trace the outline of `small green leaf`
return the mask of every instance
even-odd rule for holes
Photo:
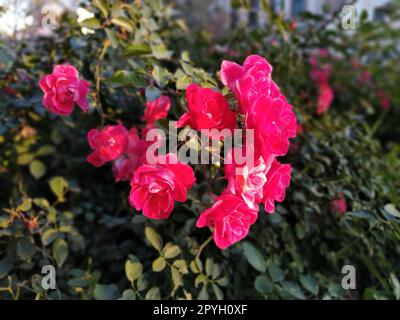
[[[183,282],[182,277],[180,273],[177,268],[172,267],[171,270],[172,279],[174,284],[174,287],[175,289],[183,285]]]
[[[284,278],[284,274],[282,270],[282,269],[277,266],[272,262],[269,262],[268,265],[268,272],[271,278],[274,282],[279,282],[283,280]]]
[[[122,295],[119,299],[120,300],[136,300],[136,295],[135,293],[132,289],[128,289],[124,291]]]
[[[52,154],[55,152],[55,148],[53,146],[49,145],[46,145],[39,148],[36,153],[36,156],[44,156]]]
[[[174,267],[178,268],[181,273],[183,274],[187,274],[188,273],[187,264],[186,266],[186,261],[182,259],[178,259],[180,260],[175,260],[173,264]]]
[[[151,46],[152,52],[154,57],[161,60],[166,59],[170,59],[172,55],[173,52],[168,50],[167,49],[164,44],[159,44],[157,45],[153,45]]]
[[[284,281],[282,284],[283,289],[296,298],[301,300],[305,299],[304,293],[298,285],[299,284],[289,281]]]
[[[131,282],[135,281],[137,279],[141,276],[143,271],[143,267],[141,263],[139,262],[132,262],[131,260],[127,260],[125,264],[125,272],[127,279]]]
[[[24,198],[22,202],[18,207],[18,210],[25,211],[25,212],[30,210],[32,207],[32,200],[29,198]]]
[[[395,217],[400,218],[400,210],[399,212],[394,204],[386,204],[384,207],[385,211],[391,215]]]
[[[160,300],[161,298],[160,291],[158,287],[152,287],[147,293],[145,297],[146,300]]]
[[[149,54],[152,52],[150,47],[148,44],[144,43],[134,43],[136,44],[131,44],[126,47],[124,51],[124,55],[129,56],[136,56]]]
[[[396,300],[400,300],[400,283],[398,279],[394,273],[391,273],[390,276],[390,280],[394,290],[394,293]]]
[[[302,275],[300,278],[300,282],[304,288],[310,292],[315,295],[317,295],[319,290],[318,285],[318,284],[314,278],[308,275]]]
[[[263,295],[267,295],[273,291],[273,285],[266,275],[259,275],[255,280],[255,284],[254,284],[257,291]]]
[[[131,33],[135,30],[135,27],[128,18],[120,16],[119,17],[113,18],[111,21],[111,23],[122,28]]]
[[[30,163],[31,163],[31,161],[35,158],[33,154],[24,154],[19,156],[18,156],[17,160],[17,164],[22,165],[26,165]]]
[[[213,289],[216,296],[217,300],[223,300],[224,296],[222,291],[219,287],[219,286],[213,283],[212,286]]]
[[[181,250],[178,245],[171,245],[167,247],[166,246],[165,251],[163,249],[163,256],[167,259],[171,259],[175,257],[180,254]]]
[[[50,187],[53,192],[57,197],[59,200],[63,200],[64,198],[64,196],[67,191],[69,186],[67,181],[62,177],[55,177],[51,179],[49,183],[50,185]]]
[[[152,73],[153,78],[156,80],[158,86],[161,88],[165,87],[168,83],[171,77],[171,75],[167,69],[165,68],[160,67],[156,65],[157,66],[154,66]]]
[[[261,272],[265,272],[266,268],[266,264],[264,258],[260,252],[250,243],[248,242],[244,242],[242,246],[244,255],[251,266],[257,270]]]
[[[106,285],[96,284],[94,292],[94,295],[95,299],[100,300],[117,300],[120,295],[119,291],[116,285],[114,284]]]
[[[41,240],[44,246],[46,246],[52,243],[55,239],[63,234],[56,229],[47,229],[47,230],[43,232],[41,236]]]
[[[18,241],[17,246],[17,253],[20,258],[25,261],[30,260],[35,252],[35,248],[33,238],[31,237],[23,237]]]
[[[68,256],[68,245],[64,239],[59,238],[54,242],[52,247],[53,251],[53,256],[59,267],[61,267],[64,263]]]
[[[145,95],[147,100],[149,101],[153,101],[161,96],[161,91],[157,88],[153,86],[148,86],[145,91]]]
[[[159,251],[161,251],[162,245],[162,240],[158,233],[152,228],[150,227],[146,227],[145,230],[145,234],[147,239],[153,247]]]
[[[101,24],[99,20],[96,18],[89,18],[80,22],[80,24],[83,28],[84,27],[96,30],[101,28]]]
[[[39,179],[45,175],[46,171],[46,166],[39,160],[34,160],[34,161],[30,163],[29,168],[30,172],[35,179]]]
[[[108,16],[108,11],[109,13],[107,2],[104,0],[93,0],[93,4],[100,10],[105,18],[109,17]]]
[[[153,261],[152,266],[153,271],[157,272],[161,272],[165,268],[166,264],[166,262],[164,258],[162,257],[158,257],[157,259]]]

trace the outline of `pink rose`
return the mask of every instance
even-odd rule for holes
[[[334,94],[332,88],[328,85],[330,84],[319,85],[319,93],[317,107],[316,114],[321,114],[327,111],[329,108],[334,97]]]
[[[207,226],[214,226],[213,237],[216,244],[220,249],[224,249],[233,244],[241,240],[247,236],[250,227],[257,219],[257,211],[255,208],[251,208],[247,206],[243,199],[237,196],[228,194],[224,194],[215,199],[217,200],[212,207],[204,211],[197,220],[196,226],[200,228]]]
[[[152,165],[145,163],[137,168],[131,181],[131,191],[129,197],[130,205],[137,210],[143,210],[143,214],[149,218],[154,219],[165,219],[169,217],[174,207],[174,201],[185,202],[187,198],[187,192],[195,182],[195,178],[193,170],[189,165],[183,163],[179,163],[176,155],[171,153],[164,156],[159,156],[160,163]]]
[[[272,163],[272,164],[267,174],[267,182],[265,183],[263,192],[264,194],[264,200],[265,210],[269,213],[273,213],[275,210],[275,205],[274,201],[282,202],[285,197],[285,189],[289,186],[291,178],[291,167],[288,163],[283,165],[276,161]]]
[[[105,127],[100,131],[97,129],[92,129],[88,132],[87,137],[90,146],[94,151],[87,157],[87,161],[93,165],[97,167],[101,166],[106,162],[115,160],[125,152],[128,146],[129,141],[128,136],[128,131],[120,124],[113,126],[110,125]]]
[[[89,83],[83,79],[79,79],[78,71],[72,65],[58,65],[54,67],[52,74],[46,75],[41,78],[39,84],[44,93],[43,104],[48,110],[56,114],[65,115],[71,114],[74,108],[75,102],[83,111],[87,111],[89,107],[88,105],[87,96],[89,92]]]
[[[266,95],[262,95],[256,100],[246,114],[246,127],[249,129],[254,129],[254,141],[256,154],[255,159],[261,154],[266,162],[271,156],[281,156],[287,153],[289,145],[289,138],[296,137],[297,125],[296,117],[292,109],[292,107],[287,101],[280,98],[273,98]]]
[[[346,212],[347,212],[347,204],[345,199],[343,193],[339,193],[338,197],[334,199],[330,202],[330,209],[332,213],[336,213],[343,214]]]
[[[171,102],[169,96],[161,96],[153,101],[147,101],[146,104],[146,108],[144,114],[143,119],[147,124],[151,124],[157,121],[158,120],[166,118],[170,108]]]
[[[261,202],[263,195],[263,187],[267,180],[266,175],[270,165],[265,163],[261,156],[254,164],[238,164],[233,158],[234,153],[233,150],[227,154],[227,162],[225,165],[225,176],[228,180],[228,184],[224,192],[242,197],[242,198],[249,207],[256,208],[256,205]]]
[[[147,148],[151,143],[140,139],[137,132],[137,128],[131,128],[128,132],[128,146],[125,153],[118,157],[114,162],[112,168],[113,173],[115,181],[121,181],[128,180],[132,179],[135,169],[144,162]]]
[[[226,129],[233,131],[236,126],[236,116],[234,112],[230,110],[230,108],[223,95],[208,88],[202,88],[196,84],[190,84],[187,88],[187,94],[188,112],[181,116],[176,125],[179,128],[189,125],[193,129],[199,130],[206,129],[216,129],[220,131]]]
[[[252,55],[247,58],[242,66],[230,61],[223,61],[221,66],[220,77],[222,83],[230,89],[235,92],[238,101],[242,112],[246,112],[253,102],[259,97],[264,94],[268,95],[275,98],[278,97],[285,99],[283,95],[281,95],[279,88],[271,77],[272,67],[263,57],[256,55]]]
[[[380,101],[380,106],[381,104],[382,109],[388,109],[390,106],[390,100],[388,94],[383,90],[381,89],[377,91],[377,95]]]

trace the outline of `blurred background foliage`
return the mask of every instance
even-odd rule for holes
[[[294,20],[271,8],[270,1],[260,0],[259,7],[267,22],[260,26],[250,19],[236,23],[237,10],[251,10],[253,1],[232,1],[232,19],[227,32],[217,35],[218,23],[208,25],[197,21],[194,2],[150,0],[134,1],[93,0],[81,3],[94,16],[78,21],[75,13],[66,11],[57,19],[58,27],[51,36],[35,34],[21,37],[1,37],[0,45],[0,299],[310,299],[400,299],[400,213],[399,209],[400,171],[399,20],[400,6],[398,1],[392,1],[385,7],[386,21],[373,21],[361,12],[357,30],[343,30],[340,25],[340,12],[327,9],[323,14],[302,13]],[[151,100],[163,93],[170,95],[173,102],[169,117],[176,120],[185,108],[185,87],[192,82],[215,88],[222,87],[218,80],[218,71],[222,60],[229,59],[241,63],[248,54],[259,54],[267,58],[274,68],[273,77],[294,107],[302,127],[284,161],[293,165],[292,181],[285,200],[271,216],[260,210],[258,223],[253,226],[246,240],[222,252],[209,242],[209,231],[194,228],[196,218],[210,203],[210,194],[222,191],[221,169],[196,167],[198,182],[190,193],[188,202],[177,205],[169,221],[150,221],[130,207],[127,200],[129,183],[114,183],[109,165],[94,169],[84,159],[90,151],[86,139],[88,129],[122,121],[126,127],[140,127],[146,99]],[[43,108],[38,83],[41,76],[51,72],[53,65],[64,62],[72,63],[91,84],[89,115],[76,110],[70,117],[53,116]],[[321,58],[332,66],[330,81],[335,97],[329,110],[322,115],[316,116],[317,85],[310,75],[310,57],[321,49],[327,49],[329,54]],[[57,289],[45,291],[41,287],[41,267],[48,264],[57,266]],[[342,267],[348,264],[355,266],[357,289],[342,290]],[[340,214],[332,210],[331,201],[340,195],[347,201],[347,213]],[[378,91],[384,91],[390,101],[390,108],[383,109]],[[370,81],[359,82],[364,71],[370,75]]]

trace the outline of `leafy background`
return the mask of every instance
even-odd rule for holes
[[[388,23],[372,21],[363,12],[358,28],[351,34],[340,28],[336,13],[322,15],[302,14],[296,26],[271,10],[267,1],[260,1],[270,23],[258,28],[243,24],[233,26],[229,34],[215,38],[209,29],[191,27],[187,15],[172,3],[158,0],[128,1],[95,0],[82,4],[96,16],[78,24],[73,13],[63,15],[54,38],[0,39],[0,86],[2,93],[0,106],[0,299],[332,299],[399,299],[400,214],[399,209],[400,167],[399,90],[399,30],[395,26],[400,14],[399,1],[390,2],[387,13]],[[195,228],[196,217],[211,204],[211,195],[223,189],[222,172],[217,166],[196,166],[197,183],[190,193],[188,202],[177,205],[169,221],[150,221],[128,206],[129,183],[114,183],[109,165],[94,169],[85,160],[89,150],[85,135],[89,129],[121,121],[128,127],[144,125],[140,120],[146,100],[152,100],[162,93],[170,95],[173,101],[169,119],[176,119],[185,109],[185,88],[190,82],[221,89],[217,73],[223,58],[241,62],[253,52],[266,57],[274,67],[273,77],[293,105],[304,130],[293,142],[291,152],[283,161],[293,165],[292,181],[285,200],[273,215],[266,214],[262,209],[246,240],[222,252],[209,241],[209,231]],[[64,62],[72,63],[91,84],[89,115],[76,110],[70,117],[53,116],[42,107],[38,80],[55,65]],[[310,77],[309,56],[320,48],[328,48],[331,54],[327,59],[333,70],[330,82],[335,91],[335,98],[329,111],[320,117],[315,115],[317,95],[316,85]],[[41,267],[47,264],[57,265],[57,290],[41,289]],[[357,289],[342,290],[342,266],[355,265],[357,272]],[[348,211],[341,215],[333,213],[329,203],[342,192],[348,204]],[[376,91],[382,88],[390,96],[391,108],[382,110]],[[361,85],[357,79],[362,71],[370,71],[373,80],[371,86]],[[232,1],[235,8],[248,7],[248,1]],[[362,64],[360,69],[353,69],[350,61],[355,58]],[[81,26],[91,28],[95,33],[82,34]]]

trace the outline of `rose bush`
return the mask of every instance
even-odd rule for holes
[[[350,35],[334,25],[340,22],[335,15],[303,15],[296,24],[273,12],[265,0],[261,9],[270,23],[255,29],[236,24],[223,38],[213,38],[207,29],[197,30],[186,21],[190,14],[177,15],[180,9],[157,1],[107,1],[94,1],[85,8],[95,15],[79,24],[74,13],[64,15],[52,37],[0,39],[0,189],[0,299],[260,299],[399,299],[399,168],[399,74],[396,24],[399,8],[395,3],[388,11],[387,24],[369,20],[361,13],[359,27]],[[255,145],[244,142],[238,148],[243,155],[248,148],[256,150],[253,164],[243,164],[231,154],[232,162],[210,146],[206,151],[215,155],[214,163],[188,165],[177,161],[149,163],[144,155],[153,143],[172,145],[178,137],[177,150],[200,151],[197,138],[179,139],[189,131],[214,128],[255,130]],[[57,268],[57,290],[44,290],[41,286],[41,266],[52,264]],[[349,263],[357,269],[357,289],[349,291],[343,290],[341,268]],[[179,130],[170,134],[168,120],[180,120]],[[156,127],[162,132],[149,142],[145,138]],[[227,137],[212,139],[219,146],[230,141]],[[81,27],[92,31],[82,35]],[[316,112],[322,104],[324,113]]]

